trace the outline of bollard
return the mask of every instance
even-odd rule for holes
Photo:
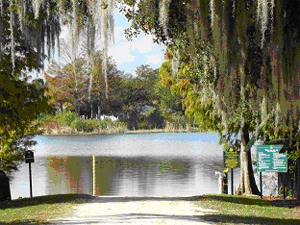
[[[219,194],[222,194],[223,188],[223,174],[222,176],[221,172],[217,171],[215,171],[215,176],[219,178]]]
[[[224,170],[223,173],[223,194],[228,194],[228,170]]]

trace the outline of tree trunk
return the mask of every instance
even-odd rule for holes
[[[241,130],[241,152],[240,156],[241,166],[241,173],[240,182],[237,190],[235,194],[238,195],[252,195],[252,194],[256,195],[260,195],[260,192],[257,187],[255,179],[252,165],[251,154],[251,150],[247,152],[243,152],[246,146],[249,141],[249,134],[248,125],[244,125],[244,126]]]
[[[108,34],[109,36],[108,29],[108,12],[109,11],[105,10],[102,16],[103,22],[102,21],[103,37],[104,43],[103,60],[103,69],[105,81],[105,94],[106,102],[108,102],[108,77],[107,79],[108,73],[107,75],[108,71],[106,70],[108,70],[107,66],[108,62]]]
[[[101,109],[99,104],[98,106],[98,120],[102,119],[101,118]]]
[[[93,85],[93,71],[94,65],[95,47],[95,33],[96,35],[95,25],[93,21],[91,16],[90,16],[88,24],[87,34],[88,58],[88,65],[89,77],[88,96],[91,112],[91,118],[92,120],[94,115],[93,109],[92,98],[91,94]]]

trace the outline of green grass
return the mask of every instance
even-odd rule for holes
[[[94,198],[93,196],[85,194],[62,194],[60,195],[54,195],[44,196],[29,198],[18,199],[4,202],[0,202],[0,224],[7,224],[11,225],[16,224],[51,224],[47,219],[62,218],[72,215],[73,211],[72,206],[86,202]]]
[[[257,197],[231,196],[232,195],[205,195],[201,196],[191,198],[201,207],[206,208],[213,209],[219,212],[214,212],[200,217],[210,222],[214,222],[220,224],[280,224],[300,224],[300,203],[294,200],[292,205],[288,203],[289,200],[274,200],[273,201],[261,199]],[[280,202],[284,204],[278,204],[278,201],[282,201]]]
[[[300,224],[300,202],[295,200],[269,200],[261,199],[258,197],[251,197],[224,195],[203,195],[190,198],[201,208],[206,208],[215,210],[218,212],[211,212],[199,217],[209,222],[220,224],[274,224]],[[51,224],[51,219],[63,218],[70,216],[74,213],[73,205],[85,203],[95,198],[94,197],[86,194],[64,194],[62,195],[55,195],[27,198],[3,202],[0,202],[0,224],[8,224],[12,225],[21,224]]]

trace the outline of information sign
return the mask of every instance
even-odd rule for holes
[[[30,150],[26,150],[28,151],[25,151],[25,162],[28,163],[33,163],[34,161],[34,152]]]
[[[258,171],[261,172],[287,172],[287,156],[286,152],[282,153],[279,153],[283,145],[258,145],[257,148],[257,153]]]
[[[224,151],[223,154],[223,168],[239,168],[240,166],[240,152],[239,152],[234,149],[230,147]]]

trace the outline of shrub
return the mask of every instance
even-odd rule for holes
[[[77,114],[76,116],[75,112],[72,112],[68,110],[64,112],[62,118],[65,124],[69,126],[70,126],[72,122],[76,119],[78,119]]]
[[[65,110],[65,111],[61,113],[61,112],[56,113],[55,118],[54,116],[54,120],[61,124],[61,125],[65,125],[70,126],[71,123],[76,119],[78,119],[77,115],[75,113],[68,110]]]
[[[71,124],[71,128],[75,129],[76,131],[77,129],[77,132],[83,131],[83,121],[78,119],[74,120]]]
[[[93,132],[93,131],[95,127],[95,122],[92,120],[84,120],[83,123],[83,131],[86,132]]]

